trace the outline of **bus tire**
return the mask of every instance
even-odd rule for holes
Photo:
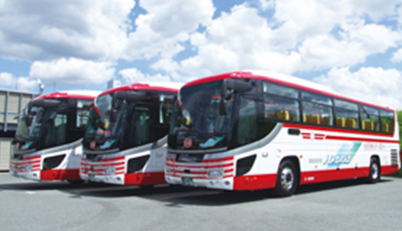
[[[368,183],[376,183],[380,181],[381,174],[380,173],[380,165],[378,159],[376,157],[372,157],[370,163],[370,170],[369,175],[367,179]]]
[[[72,185],[80,185],[84,183],[86,181],[82,180],[68,180],[66,181]]]
[[[278,170],[277,177],[276,185],[275,189],[278,196],[285,197],[290,196],[295,192],[298,185],[298,173],[295,166],[293,162],[289,160],[285,160],[281,162],[281,163]]]

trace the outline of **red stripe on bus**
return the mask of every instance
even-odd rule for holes
[[[229,161],[234,159],[234,156],[230,156],[228,157],[221,158],[215,159],[207,159],[202,161],[202,163],[207,163],[220,162]]]
[[[327,135],[326,138],[328,140],[336,140],[353,141],[370,142],[374,142],[391,143],[399,143],[399,141],[397,140],[393,140],[375,139],[364,138],[354,137],[336,136],[331,135]]]
[[[26,157],[22,158],[22,160],[26,160],[39,159],[42,157],[40,156],[34,156],[30,157]]]
[[[85,166],[95,167],[99,167],[106,166],[104,167],[116,166],[123,165],[126,163],[123,161],[119,162],[111,163],[95,162],[97,163],[93,162],[85,162],[87,163],[81,165]]]
[[[368,135],[372,136],[387,137],[393,137],[393,134],[388,134],[372,132],[362,131],[352,130],[348,130],[340,128],[335,128],[323,127],[308,125],[296,124],[284,123],[283,126],[284,128],[303,129],[313,130],[317,131],[330,132],[336,132],[352,134]]]
[[[81,180],[80,176],[79,175],[79,169],[58,169],[56,170],[47,170],[41,171],[41,175],[40,180]]]
[[[125,156],[121,156],[121,157],[107,158],[103,158],[102,157],[101,162],[108,161],[109,161],[124,160],[125,158]]]
[[[209,165],[201,164],[194,165],[184,164],[172,163],[166,162],[166,166],[171,167],[185,168],[191,170],[193,168],[197,169],[200,168],[210,169],[213,168],[219,168],[232,167],[233,165],[233,163],[223,164],[219,164],[217,163],[213,165],[207,164]]]
[[[140,173],[135,173],[125,174],[125,179],[124,184],[127,185],[146,185],[165,184],[166,182],[164,176],[164,172],[142,172]]]
[[[260,189],[273,188],[275,187],[276,177],[277,174],[263,174],[259,175],[249,175],[237,177],[234,177],[233,186],[233,190],[256,190]]]

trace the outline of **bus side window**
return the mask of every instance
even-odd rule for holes
[[[380,110],[380,112],[381,132],[388,133],[392,133],[394,129],[393,125],[394,123],[394,116],[393,112],[384,110]]]
[[[336,126],[340,128],[358,129],[360,128],[359,123],[360,125],[359,120],[358,105],[355,103],[350,102],[338,99],[334,99],[335,107],[335,114]]]
[[[303,121],[304,123],[313,124],[325,125],[332,126],[333,124],[333,118],[332,107],[316,103],[306,102],[304,101],[302,102],[303,106]]]
[[[300,121],[299,110],[299,102],[296,100],[286,98],[278,96],[274,96],[265,94],[264,97],[264,111],[265,109],[264,117],[267,119],[271,119],[285,121],[289,121],[296,122]]]
[[[349,110],[345,109],[337,108],[335,110],[336,122],[336,126],[342,128],[346,128],[357,129],[359,128],[358,117],[358,113],[354,111]]]
[[[361,126],[363,130],[374,131],[379,131],[379,110],[377,109],[361,105],[360,108],[361,122]]]

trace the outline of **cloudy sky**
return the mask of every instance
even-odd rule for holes
[[[38,78],[45,86],[45,93],[61,90],[76,89],[106,90],[106,81],[113,79],[119,80],[124,84],[141,81],[165,81],[184,82],[201,77],[230,71],[255,69],[268,70],[291,75],[326,85],[345,95],[384,105],[402,109],[402,0],[229,0],[72,0],[66,1],[44,0],[0,0],[0,88],[38,92]]]

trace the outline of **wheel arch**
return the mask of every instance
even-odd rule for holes
[[[298,176],[298,185],[300,182],[301,176],[301,172],[300,161],[298,157],[299,156],[293,155],[289,156],[287,156],[281,159],[281,161],[279,163],[278,168],[281,164],[281,163],[285,161],[285,160],[289,160],[295,165]]]

